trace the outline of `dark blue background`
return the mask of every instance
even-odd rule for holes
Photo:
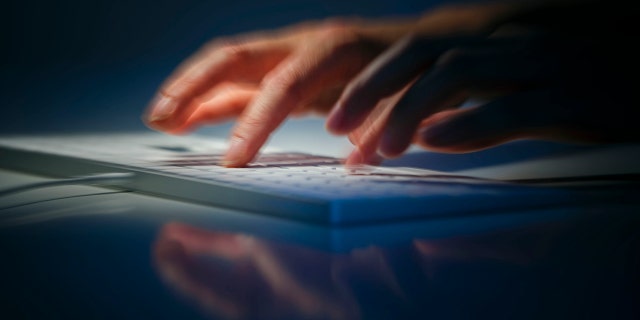
[[[233,1],[177,0],[149,0],[127,1],[109,0],[17,1],[3,2],[2,43],[0,80],[2,115],[0,122],[0,133],[44,132],[56,131],[130,130],[144,128],[139,117],[156,88],[178,63],[211,38],[259,29],[274,28],[309,19],[320,19],[331,16],[366,16],[415,15],[437,4],[439,0],[419,1],[388,1],[292,0],[270,1],[247,0]]]

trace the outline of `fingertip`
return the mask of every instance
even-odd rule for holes
[[[148,108],[149,111],[146,115],[146,120],[150,123],[159,123],[164,121],[172,117],[175,113],[178,107],[178,102],[176,99],[159,94],[153,99]]]
[[[154,123],[149,121],[149,118],[147,113],[144,113],[140,118],[140,119],[144,125],[145,125],[151,129],[156,130],[162,130]]]
[[[254,155],[250,152],[248,141],[237,137],[232,137],[229,142],[229,146],[221,162],[222,166],[230,168],[234,168],[243,167],[247,165]]]
[[[360,165],[364,163],[364,158],[359,148],[355,148],[349,155],[346,159],[345,161],[345,165],[348,166]]]

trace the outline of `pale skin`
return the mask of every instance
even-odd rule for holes
[[[203,125],[236,119],[223,165],[230,167],[242,167],[252,160],[271,134],[287,117],[315,113],[327,115],[326,127],[331,133],[348,135],[355,147],[346,160],[347,164],[376,163],[381,157],[400,157],[412,143],[430,149],[443,152],[470,152],[520,138],[544,138],[585,141],[619,141],[630,134],[627,124],[616,126],[601,121],[602,114],[594,112],[602,94],[587,98],[572,93],[593,85],[592,72],[580,74],[596,60],[602,60],[591,39],[556,37],[540,36],[538,30],[510,30],[509,19],[545,6],[545,2],[532,5],[494,4],[448,6],[429,12],[418,18],[380,21],[350,19],[310,22],[274,31],[213,40],[180,66],[161,87],[145,116],[146,121],[152,128],[171,133],[184,133]],[[458,108],[464,101],[480,96],[485,102],[470,108]],[[628,111],[623,98],[614,108],[620,114]],[[594,72],[601,78],[601,74],[609,75],[605,69]]]

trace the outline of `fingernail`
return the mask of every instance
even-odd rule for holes
[[[246,156],[247,152],[246,144],[244,140],[235,139],[231,138],[228,149],[224,157],[220,163],[222,166],[229,167],[240,167],[245,165],[244,161],[243,161]]]
[[[148,120],[151,122],[155,122],[164,120],[170,117],[176,110],[177,106],[177,103],[173,98],[162,96],[157,97],[152,104],[151,111]]]
[[[439,124],[421,130],[419,134],[422,140],[427,143],[431,145],[438,146],[446,146],[459,143],[460,141],[464,139],[460,133],[460,132],[453,129],[449,126],[445,124]]]

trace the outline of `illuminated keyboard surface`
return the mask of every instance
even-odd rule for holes
[[[226,148],[225,141],[202,137],[177,137],[151,133],[137,134],[72,135],[62,136],[17,136],[0,138],[0,166],[55,177],[65,177],[108,172],[134,172],[134,179],[120,187],[143,193],[182,200],[317,223],[334,224],[359,224],[403,219],[463,214],[491,213],[522,208],[523,204],[544,205],[565,201],[569,195],[554,189],[535,187],[452,176],[433,171],[411,168],[393,168],[366,166],[351,168],[345,167],[335,158],[267,149],[246,168],[224,168],[218,164]]]

